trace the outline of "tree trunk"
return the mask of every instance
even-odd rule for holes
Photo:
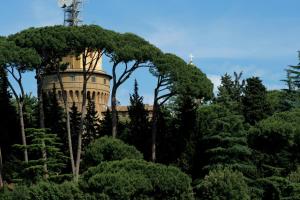
[[[116,91],[115,87],[113,87],[111,97],[111,104],[112,120],[112,137],[115,138],[116,138],[117,134],[117,112],[116,108],[117,102],[116,95]]]
[[[0,189],[2,189],[4,185],[3,180],[2,172],[3,166],[2,155],[1,146],[0,149]]]
[[[38,71],[36,76],[37,80],[37,90],[38,98],[39,116],[39,120],[40,128],[45,129],[45,119],[44,112],[43,95],[42,86],[43,82],[41,73],[42,72]],[[43,170],[44,174],[44,178],[46,179],[48,178],[48,174],[47,159],[47,155],[45,142],[43,140],[42,145],[42,156],[44,163]]]
[[[17,104],[18,112],[19,116],[19,120],[21,132],[22,144],[24,147],[24,159],[25,163],[28,163],[28,154],[26,140],[25,127],[24,123],[23,108],[24,103],[23,103],[25,96],[23,88],[20,80],[15,79],[18,83],[20,87],[21,93],[21,97],[19,97],[16,91],[12,85],[11,82],[8,81],[9,86],[13,93],[15,97]]]
[[[73,152],[72,141],[71,131],[70,122],[70,118],[68,105],[67,98],[64,92],[64,86],[60,75],[58,71],[57,73],[57,76],[59,80],[60,86],[62,93],[63,100],[64,106],[66,117],[66,125],[67,131],[68,145],[70,153],[70,155],[71,167],[73,176],[75,176],[75,165]]]
[[[75,176],[75,180],[77,183],[79,179],[80,165],[81,160],[82,146],[82,137],[84,133],[84,122],[86,110],[87,90],[86,92],[87,82],[85,74],[84,76],[83,88],[82,105],[80,126],[80,130],[78,135],[78,139],[77,156],[76,161]]]
[[[152,125],[152,131],[151,129],[152,135],[151,156],[151,158],[152,162],[156,162],[156,144],[157,130],[158,114],[158,105],[156,101],[156,99],[155,97],[153,108]]]
[[[23,110],[23,104],[22,102],[18,102],[19,112],[20,129],[21,129],[22,144],[24,147],[24,159],[25,163],[28,163],[28,156],[27,145],[26,140],[25,127],[24,123]]]

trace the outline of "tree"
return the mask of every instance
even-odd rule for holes
[[[299,91],[300,87],[300,63],[296,64],[298,65],[289,65],[287,69],[286,68],[286,73],[287,75],[285,80],[282,80],[286,83],[287,89],[284,89],[284,96],[282,99],[282,106],[285,110],[284,111],[293,109],[294,108],[299,108],[300,106],[300,95]],[[299,55],[300,57],[300,54],[298,51]]]
[[[95,104],[92,100],[88,100],[87,111],[85,118],[85,133],[83,136],[83,148],[85,148],[94,140],[100,137],[99,131],[100,127],[98,113],[95,109]]]
[[[64,145],[63,146],[63,152],[69,151],[67,150],[69,149],[65,147],[68,147],[67,138],[65,127],[65,119],[64,112],[63,108],[59,105],[56,90],[54,85],[52,92],[52,93],[47,94],[49,95],[47,96],[44,94],[46,97],[44,103],[45,122],[45,126],[50,129],[52,133],[56,133],[59,138]]]
[[[65,164],[65,158],[60,150],[60,144],[57,135],[50,132],[46,129],[40,129],[28,128],[26,130],[30,143],[25,147],[33,154],[38,156],[30,160],[26,165],[27,165],[25,169],[26,175],[30,175],[34,176],[29,178],[32,180],[38,180],[42,177],[46,178],[50,177],[51,178],[55,178],[60,175],[61,169]],[[46,152],[48,156],[46,160],[42,157],[44,152]],[[47,175],[45,175],[44,166],[47,165]],[[22,145],[15,145],[19,148],[26,148]]]
[[[104,115],[102,120],[100,120],[100,135],[103,136],[107,135],[111,135],[112,127],[112,117],[111,112],[108,107],[106,111],[103,115]]]
[[[299,145],[299,136],[300,125],[299,127],[300,113],[298,108],[296,110],[277,113],[272,116],[261,121],[249,130],[248,137],[248,142],[250,147],[255,151],[254,154],[255,155],[254,160],[258,168],[261,177],[274,176],[286,176],[290,171],[295,170],[299,162],[299,155],[298,151]]]
[[[201,160],[201,168],[202,174],[207,174],[210,170],[215,169],[219,166],[228,167],[232,168],[241,172],[247,177],[251,178],[255,178],[256,172],[255,166],[251,162],[252,150],[248,147],[247,142],[246,132],[243,125],[243,117],[234,113],[223,106],[216,104],[200,108],[198,112],[198,120],[199,134],[201,134],[199,143],[198,143],[200,150],[198,150],[201,155],[198,155]]]
[[[263,85],[261,80],[257,77],[247,78],[244,92],[244,96],[242,100],[243,110],[244,115],[246,122],[247,122],[252,125],[267,117],[271,112],[271,107],[268,101],[267,100],[267,92],[265,86]]]
[[[288,90],[292,91],[296,91],[300,89],[300,63],[296,64],[298,65],[289,65],[287,70],[286,68],[287,74],[287,80],[285,80],[286,84],[287,82]],[[300,61],[300,53],[298,50],[298,57]]]
[[[87,146],[85,153],[84,162],[86,168],[97,166],[97,165],[103,163],[101,162],[128,159],[132,159],[141,160],[143,159],[143,155],[133,146],[126,144],[122,141],[121,140],[112,138],[112,137],[105,136],[98,139],[97,139]]]
[[[235,71],[234,74],[234,80],[232,80],[232,77],[228,74],[227,73],[223,76],[221,78],[221,84],[218,88],[218,98],[217,96],[216,102],[220,103],[224,105],[228,108],[233,111],[235,111],[238,113],[242,113],[241,106],[242,96],[245,84],[245,80],[240,80],[242,76],[242,72],[241,71],[238,75]]]
[[[112,79],[111,100],[112,122],[112,136],[115,137],[117,136],[117,127],[118,123],[117,118],[117,112],[116,108],[117,104],[117,91],[120,86],[128,79],[135,70],[141,67],[148,67],[150,61],[154,59],[157,55],[161,53],[160,50],[155,47],[143,39],[138,36],[131,33],[126,33],[118,36],[114,38],[114,48],[112,54],[108,55],[110,58],[113,65],[112,68]]]
[[[80,163],[82,150],[82,136],[84,133],[84,120],[86,111],[87,97],[87,83],[96,68],[102,56],[106,53],[111,53],[112,47],[112,39],[113,32],[105,30],[98,26],[92,25],[91,26],[69,27],[60,26],[36,28],[31,28],[11,36],[10,39],[16,41],[17,45],[24,47],[33,47],[38,53],[42,60],[40,65],[36,69],[36,74],[38,89],[37,95],[38,93],[40,116],[40,127],[44,129],[45,123],[43,109],[43,98],[42,94],[43,74],[50,72],[55,73],[58,77],[62,91],[65,91],[60,76],[60,72],[66,67],[67,63],[61,63],[63,57],[68,56],[75,56],[76,58],[80,57],[82,62],[83,83],[82,88],[83,94],[82,99],[80,129],[77,141],[78,141],[77,150],[77,156],[75,160],[73,153],[68,113],[68,109],[65,94],[63,94],[63,100],[67,119],[66,123],[68,134],[68,140],[70,156],[70,160],[74,177],[77,180],[79,176]]]
[[[56,26],[52,27],[30,28],[22,31],[16,34],[10,36],[9,39],[15,42],[18,46],[26,48],[33,48],[38,54],[41,60],[39,65],[35,66],[37,85],[38,106],[39,114],[39,128],[45,128],[45,120],[43,92],[42,90],[43,86],[43,75],[54,69],[60,68],[60,62],[64,56],[69,54],[70,50],[66,42],[66,38],[67,34],[72,34],[70,30],[65,27],[61,26]],[[72,163],[72,169],[75,175],[74,159],[70,154],[71,165]],[[44,152],[43,156],[45,161],[48,158],[45,152]],[[68,134],[68,138],[70,139],[69,127],[67,127]],[[47,167],[45,164],[44,169],[46,173]],[[71,143],[69,140],[69,148],[71,149]],[[67,118],[67,124],[68,122],[68,116]]]
[[[114,32],[103,29],[98,26],[92,25],[90,26],[71,27],[73,34],[69,34],[70,38],[67,38],[68,44],[73,51],[76,57],[81,56],[82,60],[82,66],[83,82],[82,89],[83,93],[82,97],[81,112],[80,129],[79,129],[77,149],[75,167],[75,181],[79,179],[80,166],[82,150],[82,138],[85,132],[84,127],[86,109],[87,99],[87,84],[92,75],[96,68],[101,58],[105,54],[112,54],[113,45],[112,41],[117,38]]]
[[[195,153],[196,139],[197,115],[197,110],[200,106],[196,103],[195,99],[189,96],[179,96],[176,100],[176,105],[175,110],[176,114],[175,123],[175,127],[178,127],[176,132],[175,139],[176,143],[172,145],[177,146],[177,150],[174,156],[177,161],[177,163],[183,171],[189,174],[192,174],[193,168],[193,157]]]
[[[70,121],[71,133],[72,147],[74,157],[76,157],[78,141],[77,141],[79,133],[80,128],[80,124],[81,114],[76,106],[74,102],[71,108],[70,109]]]
[[[156,145],[157,129],[158,115],[160,107],[165,103],[173,96],[179,94],[185,95],[189,95],[198,99],[204,99],[212,97],[212,90],[213,86],[209,79],[196,66],[192,65],[187,65],[183,60],[176,56],[171,54],[164,54],[155,58],[149,71],[157,78],[157,82],[154,91],[153,109],[152,124],[152,152],[151,158],[155,163],[156,157]]]
[[[10,93],[8,89],[8,82],[6,74],[3,68],[0,67],[0,113],[5,114],[5,118],[4,116],[0,121],[0,125],[1,129],[0,134],[0,146],[1,156],[0,161],[2,164],[0,172],[0,179],[4,180],[4,174],[3,170],[2,170],[12,155],[12,148],[13,144],[19,143],[21,140],[20,136],[20,131],[18,127],[18,121],[16,117],[17,115],[16,111],[14,107],[11,103],[11,97]]]
[[[8,85],[12,92],[16,100],[18,107],[21,134],[22,136],[22,144],[25,146],[24,151],[24,158],[25,162],[28,162],[28,154],[26,146],[26,141],[25,130],[23,110],[25,95],[23,84],[22,74],[26,71],[33,70],[34,66],[39,65],[40,59],[38,55],[35,50],[31,49],[27,49],[16,46],[14,42],[1,38],[0,43],[0,63],[1,67],[3,67],[6,72],[10,74],[13,79],[17,84],[19,91],[20,89],[20,94],[18,94],[16,89],[11,81],[7,81]]]
[[[194,200],[191,185],[191,179],[177,168],[170,166],[166,166],[159,164],[150,163],[142,160],[131,160],[125,159],[118,161],[104,162],[97,166],[89,169],[83,176],[80,182],[80,186],[85,193],[103,193],[111,199],[118,199],[122,200],[129,199],[162,199],[169,200],[173,199],[184,200]]]
[[[145,106],[143,103],[143,97],[139,95],[138,90],[138,84],[136,80],[135,79],[134,86],[134,93],[130,95],[130,104],[128,107],[129,121],[128,125],[128,129],[129,129],[126,141],[127,142],[132,145],[133,145],[146,156],[150,148],[149,141],[150,143],[149,131],[150,125],[148,116],[148,112],[145,108]]]
[[[197,184],[194,189],[196,195],[196,199],[199,200],[203,199],[208,200],[213,200],[217,199],[224,200],[239,200],[241,199],[246,200],[250,200],[250,191],[245,181],[245,178],[242,173],[233,170],[229,168],[221,168],[210,171],[209,173],[203,180],[199,180]]]

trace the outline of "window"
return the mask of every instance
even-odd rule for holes
[[[75,81],[75,75],[71,75],[71,77],[70,75],[71,81]]]
[[[104,84],[106,84],[106,79],[104,79]]]
[[[92,78],[92,82],[96,82],[96,77],[94,76],[90,77]]]

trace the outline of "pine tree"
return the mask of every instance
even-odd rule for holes
[[[263,85],[261,80],[257,77],[247,78],[244,92],[244,96],[242,100],[243,106],[243,111],[245,119],[245,121],[252,125],[253,125],[271,114],[271,108],[270,104],[267,100],[267,92],[265,86]]]
[[[147,155],[147,152],[149,152],[151,145],[150,124],[148,117],[148,112],[145,108],[145,106],[143,102],[143,97],[139,95],[138,90],[138,84],[136,80],[135,79],[134,86],[134,92],[130,97],[130,104],[128,107],[129,121],[128,128],[129,128],[126,142],[127,142],[132,145],[134,145],[137,149],[143,153],[145,157],[149,157],[149,153]]]
[[[89,99],[87,107],[87,112],[85,118],[85,133],[83,136],[83,149],[94,140],[100,137],[99,131],[100,127],[99,116],[98,118],[98,113],[95,109],[95,103],[91,100]]]

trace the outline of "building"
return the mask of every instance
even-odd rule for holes
[[[116,108],[118,115],[120,121],[125,122],[129,120],[128,106],[117,106]],[[145,109],[148,113],[148,116],[149,120],[152,119],[153,111],[153,106],[148,104],[145,104]],[[102,115],[104,115],[106,111],[103,111]],[[109,109],[110,110],[111,110],[110,106]]]
[[[74,102],[80,112],[81,110],[82,99],[83,75],[82,56],[78,57],[72,56],[67,57],[63,58],[62,63],[68,63],[68,67],[65,71],[61,72],[62,81],[64,85],[64,90],[66,91],[61,91],[60,85],[56,74],[54,73],[45,74],[43,81],[43,92],[46,94],[52,93],[54,86],[57,93],[58,100],[61,105],[63,105],[62,92],[66,94],[69,107],[71,107]],[[102,67],[102,57],[101,57],[96,68],[93,73],[87,84],[87,94],[88,98],[92,100],[95,104],[95,108],[98,112],[100,114],[107,109],[108,102],[110,94],[110,82],[111,76],[106,73]],[[88,60],[88,62],[92,60]]]

